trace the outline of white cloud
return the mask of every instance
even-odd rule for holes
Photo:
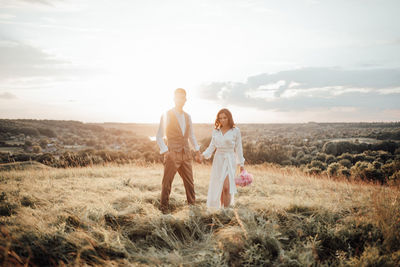
[[[59,2],[61,0],[0,0],[0,5],[2,5],[4,7],[11,8],[26,7],[27,5],[31,6],[36,5],[51,5],[55,2]]]
[[[0,39],[0,69],[2,70],[0,73],[0,82],[14,82],[23,84],[25,81],[30,82],[38,78],[43,81],[53,81],[57,79],[60,79],[81,77],[98,73],[100,71],[96,69],[88,69],[81,66],[78,66],[66,60],[60,59],[53,55],[47,53],[42,50],[24,43],[6,39]],[[4,87],[4,83],[0,85]]]
[[[1,19],[8,20],[15,18],[17,16],[10,14],[0,13],[0,21]]]
[[[8,99],[6,100],[12,99],[16,99],[17,97],[15,95],[8,92],[3,92],[5,93],[0,93],[0,99]]]
[[[389,88],[379,89],[378,91],[379,93],[384,95],[391,94],[400,94],[400,87],[396,87],[398,88]]]
[[[288,71],[284,71],[271,74],[262,74],[248,78],[246,83],[220,82],[202,86],[200,94],[203,98],[213,100],[225,104],[232,104],[237,106],[252,107],[265,110],[304,110],[308,108],[350,107],[376,108],[381,109],[399,107],[400,99],[400,69],[370,69],[350,70],[335,68],[305,68]],[[224,97],[215,98],[219,95]]]

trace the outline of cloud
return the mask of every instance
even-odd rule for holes
[[[35,47],[25,44],[26,43],[5,39],[0,37],[0,82],[6,80],[31,79],[43,78],[60,79],[80,77],[98,73],[101,70],[89,69],[74,65],[73,63],[66,60],[59,59]]]
[[[2,13],[0,15],[0,20],[2,19],[7,20],[12,19],[16,17],[15,15]]]
[[[44,0],[19,0],[21,1],[31,3],[47,4],[51,3],[52,2],[54,1]]]
[[[53,2],[55,2],[55,0],[0,0],[0,4],[3,6],[8,7],[18,7],[22,5],[23,3],[34,4],[48,5],[52,5]]]
[[[0,99],[8,99],[6,100],[13,99],[17,99],[17,97],[15,95],[8,92],[7,92],[0,94]]]
[[[235,82],[213,82],[200,87],[200,97],[222,103],[226,105],[231,104],[246,107],[253,107],[265,110],[287,111],[304,110],[311,108],[338,107],[352,107],[373,108],[378,110],[386,108],[400,108],[400,69],[369,69],[349,70],[338,68],[303,68],[293,70],[283,71],[271,74],[267,73],[249,77],[245,83]]]

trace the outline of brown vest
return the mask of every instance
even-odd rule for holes
[[[184,135],[183,136],[182,131],[178,121],[175,114],[173,110],[172,109],[167,112],[167,121],[166,130],[167,144],[169,151],[180,151],[184,150],[186,153],[191,151],[190,150],[188,141],[189,131],[189,117],[187,113],[185,111],[184,114],[186,126]]]

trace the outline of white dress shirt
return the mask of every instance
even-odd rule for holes
[[[161,117],[159,126],[156,138],[157,143],[160,149],[160,154],[162,154],[168,151],[168,148],[165,143],[163,137],[164,139],[166,128],[167,123],[168,125],[169,119],[166,112]],[[189,140],[192,146],[194,147],[195,151],[197,151],[201,148],[198,144],[194,135],[193,127],[191,118],[189,114],[188,113],[189,129]],[[184,135],[186,128],[186,122],[185,118],[184,113],[180,113],[173,109],[175,115],[177,119],[183,134]]]

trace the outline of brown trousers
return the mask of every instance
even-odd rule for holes
[[[191,156],[190,152],[185,153],[183,149],[181,152],[171,151],[167,157],[164,163],[164,173],[162,182],[161,201],[161,210],[165,210],[168,209],[169,198],[171,190],[171,186],[176,173],[177,171],[181,177],[183,181],[186,193],[187,201],[190,204],[195,204],[195,196],[193,174],[192,169]]]

